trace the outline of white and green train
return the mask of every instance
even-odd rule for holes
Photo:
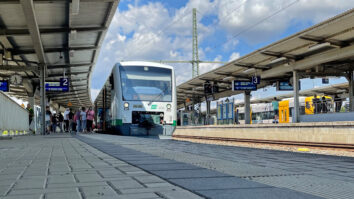
[[[109,120],[111,129],[123,135],[172,135],[176,125],[176,109],[177,105],[176,86],[174,70],[172,66],[152,62],[132,61],[127,62],[122,62],[118,63],[113,67],[110,79],[111,89],[110,110],[109,118],[105,121]]]

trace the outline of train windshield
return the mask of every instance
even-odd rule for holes
[[[172,70],[170,69],[156,67],[142,66],[120,66],[120,71],[122,87],[123,101],[147,101],[168,102],[172,102]]]

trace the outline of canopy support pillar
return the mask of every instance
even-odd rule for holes
[[[300,114],[299,97],[299,77],[298,72],[294,70],[293,73],[293,81],[294,97],[294,112],[293,117],[294,115],[293,122],[295,123],[299,123]]]
[[[245,124],[251,124],[251,118],[250,111],[251,113],[250,106],[250,101],[251,91],[245,91],[244,95],[245,109]]]

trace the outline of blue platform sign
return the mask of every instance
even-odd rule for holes
[[[54,82],[46,82],[45,85],[46,91],[64,92],[68,92],[69,90],[69,79],[67,78],[60,78],[60,79],[59,83],[58,81]]]
[[[8,80],[1,80],[0,83],[0,91],[7,92],[9,91],[9,85]]]
[[[255,84],[260,84],[261,78],[260,76],[252,76],[252,83]]]
[[[257,90],[257,84],[252,83],[254,82],[248,81],[242,81],[234,80],[232,83],[232,90],[235,91],[252,91]]]

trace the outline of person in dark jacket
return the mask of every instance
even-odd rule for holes
[[[321,112],[321,102],[319,98],[318,99],[316,94],[315,94],[313,99],[312,100],[314,108],[314,114],[322,113]]]
[[[328,110],[327,105],[327,101],[325,97],[326,96],[323,96],[321,101],[322,109],[322,113],[327,113]]]
[[[336,112],[340,112],[342,105],[342,101],[341,97],[340,97],[336,94],[334,98],[335,106],[335,110]]]
[[[63,126],[64,118],[61,112],[58,112],[57,117],[58,115],[58,125],[60,129],[60,132],[63,133]]]

